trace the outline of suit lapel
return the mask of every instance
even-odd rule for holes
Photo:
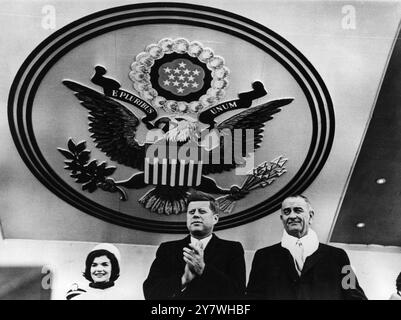
[[[212,237],[206,247],[204,251],[204,258],[205,262],[207,262],[215,256],[218,251],[219,242],[219,238],[214,234],[213,233]]]
[[[185,262],[183,259],[183,248],[185,247],[189,247],[189,243],[191,242],[190,235],[188,235],[188,236],[181,240],[180,241],[178,244],[177,249],[178,247],[176,258],[180,266],[183,268],[185,267]]]
[[[302,274],[304,274],[308,272],[322,257],[324,254],[320,243],[319,246],[317,250],[310,256],[306,258],[302,271]]]
[[[205,261],[208,261],[215,256],[219,246],[220,240],[215,234],[212,234],[212,237],[206,247],[204,251],[204,257]],[[179,248],[178,252],[177,257],[181,262],[182,260],[182,264],[185,265],[185,263],[182,257],[183,256],[182,252],[184,247],[188,247],[189,249],[189,245],[191,242],[191,238],[189,234],[188,236],[183,239],[180,241],[178,246]]]
[[[298,272],[296,270],[294,260],[289,250],[283,247],[281,247],[283,255],[283,262],[284,260],[283,267],[284,265],[286,269],[287,267],[287,273],[293,281],[294,280],[298,280],[299,278]]]

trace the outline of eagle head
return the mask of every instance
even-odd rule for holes
[[[195,141],[199,138],[200,134],[200,130],[198,121],[188,116],[178,116],[176,117],[169,117],[171,120],[169,124],[169,130],[166,132],[165,137],[167,141],[180,142],[187,142],[191,140]]]

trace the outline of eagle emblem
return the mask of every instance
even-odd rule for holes
[[[256,105],[255,100],[267,95],[264,85],[258,81],[252,83],[252,90],[240,93],[236,100],[222,101],[229,83],[230,71],[222,57],[215,54],[211,48],[205,48],[200,42],[181,39],[163,39],[148,46],[134,58],[128,75],[133,84],[134,93],[122,89],[119,81],[107,76],[106,67],[96,65],[90,82],[103,89],[100,91],[70,80],[64,80],[63,84],[74,93],[82,106],[88,110],[89,131],[96,147],[115,163],[132,168],[134,173],[126,180],[117,181],[111,177],[117,168],[91,159],[90,152],[86,147],[85,141],[76,144],[71,138],[68,143],[68,149],[58,148],[65,158],[65,167],[76,182],[82,184],[82,189],[91,192],[100,189],[107,192],[118,192],[122,201],[128,199],[127,189],[141,189],[153,184],[153,188],[137,200],[151,212],[167,215],[176,215],[186,211],[188,193],[191,188],[220,196],[221,204],[228,213],[232,210],[233,203],[245,197],[254,188],[268,185],[285,172],[286,159],[282,157],[251,167],[242,186],[233,185],[229,188],[220,187],[210,175],[250,167],[247,162],[260,146],[264,138],[264,128],[284,107],[292,102],[292,98],[271,99]],[[236,112],[221,122],[215,119],[228,111]],[[141,139],[137,132],[141,128],[145,133]]]

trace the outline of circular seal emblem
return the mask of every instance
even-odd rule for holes
[[[184,38],[174,39],[162,39],[156,44],[149,44],[145,51],[138,54],[131,66],[132,70],[129,75],[134,84],[134,89],[147,101],[157,108],[164,107],[169,112],[198,112],[219,102],[226,95],[224,90],[227,86],[229,70],[224,65],[224,58],[215,55],[211,48],[206,48],[200,43],[196,41],[190,42]]]
[[[220,219],[216,229],[230,228],[254,221],[278,210],[283,199],[289,195],[302,192],[312,183],[324,166],[333,142],[335,121],[333,107],[329,93],[322,79],[309,61],[287,41],[273,31],[244,17],[229,12],[201,6],[175,3],[149,3],[119,7],[95,13],[67,25],[42,42],[25,61],[16,75],[10,92],[8,108],[10,130],[19,153],[30,170],[51,192],[83,212],[117,225],[150,232],[183,233],[187,231],[185,220],[189,193],[195,190],[210,193],[217,199],[221,210]]]

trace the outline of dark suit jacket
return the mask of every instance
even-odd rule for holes
[[[245,291],[246,279],[244,253],[241,243],[219,239],[216,235],[213,235],[204,252],[205,269],[203,273],[200,277],[196,277],[192,282],[188,284],[185,290],[181,292],[181,278],[184,272],[185,264],[183,257],[183,248],[190,243],[190,235],[181,240],[162,243],[158,249],[156,254],[156,258],[152,265],[148,276],[143,285],[145,299],[232,299],[243,297]]]
[[[293,258],[288,250],[282,247],[280,243],[275,245],[258,250],[255,254],[253,262],[247,289],[247,297],[251,299],[323,299],[327,300],[356,299],[367,299],[355,276],[349,267],[343,270],[343,266],[350,266],[350,262],[346,253],[344,250],[320,243],[318,249],[310,256],[305,261],[301,276],[299,276],[296,270]],[[355,280],[354,288],[344,289],[349,285],[353,284],[352,280]],[[350,279],[353,275],[356,278]],[[344,282],[345,288],[342,287]]]

